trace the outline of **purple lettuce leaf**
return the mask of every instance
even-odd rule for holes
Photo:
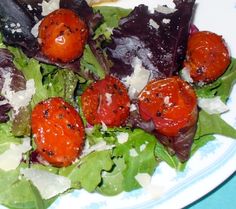
[[[0,123],[4,123],[8,121],[9,119],[8,113],[11,109],[11,105],[8,103],[2,102],[6,100],[5,99],[4,97],[0,95]]]
[[[148,9],[148,7],[144,5],[140,5],[133,10],[128,16],[120,20],[119,27],[113,30],[112,41],[107,47],[109,58],[113,61],[114,65],[111,69],[111,73],[121,78],[126,76],[132,74],[133,70],[131,64],[134,58],[137,57],[141,60],[144,67],[152,72],[153,76],[157,78],[162,78],[177,74],[182,65],[185,56],[190,22],[192,16],[192,12],[195,0],[175,0],[176,7],[176,11],[172,11],[171,13],[167,13],[156,10],[152,14]]]
[[[192,144],[193,144],[193,140],[197,129],[197,123],[194,123],[194,124],[188,127],[186,127],[180,130],[178,134],[176,136],[170,137],[163,135],[154,130],[152,133],[153,133],[162,144],[166,146],[171,154],[175,154],[181,162],[183,162],[187,161],[190,157]]]
[[[22,72],[18,70],[15,66],[13,62],[13,55],[6,49],[0,49],[0,90],[1,92],[5,80],[4,76],[8,73],[10,73],[12,79],[11,82],[10,86],[13,91],[15,91],[24,90],[26,87],[26,80]]]
[[[39,46],[38,45],[37,39],[35,38],[31,32],[31,28],[36,24],[36,21],[29,11],[19,3],[21,1],[11,0],[1,0],[0,3],[0,29],[3,35],[3,38],[4,42],[10,45],[17,45],[21,47],[29,52],[34,54],[35,50],[38,50]]]

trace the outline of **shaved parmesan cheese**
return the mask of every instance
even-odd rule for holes
[[[169,96],[165,96],[164,99],[164,103],[165,105],[169,105],[170,103],[170,97]]]
[[[35,24],[31,30],[32,35],[36,38],[37,36],[38,38],[39,26],[41,24],[42,20],[41,20]]]
[[[193,83],[193,80],[190,75],[190,70],[187,68],[183,68],[183,70],[181,72],[181,78],[187,82],[189,83]]]
[[[107,131],[107,127],[105,123],[102,121],[101,124],[102,122],[102,126],[101,130],[102,132],[106,132]]]
[[[68,190],[71,186],[71,180],[63,176],[60,176],[49,172],[44,170],[39,170],[31,168],[27,168],[25,169],[21,169],[20,173],[28,180],[30,180],[33,184],[39,191],[43,199],[48,199],[53,197]]]
[[[137,151],[133,148],[131,149],[130,149],[129,153],[131,157],[137,157],[138,155]]]
[[[146,148],[146,144],[142,144],[140,147],[140,150],[141,152],[145,150]]]
[[[85,133],[89,135],[93,133],[94,129],[93,127],[86,127],[85,129]]]
[[[223,103],[219,96],[212,98],[198,98],[198,106],[203,109],[203,110],[209,114],[218,114],[223,113],[229,110],[229,109],[226,104]]]
[[[170,19],[167,19],[165,18],[161,21],[165,24],[166,24],[170,23]]]
[[[10,143],[10,148],[1,154],[0,155],[0,169],[4,170],[5,171],[9,171],[17,168],[19,165],[22,159],[22,155],[31,149],[30,140],[30,138],[25,138],[24,140],[23,138],[23,143],[18,145],[12,143],[11,145]]]
[[[151,74],[149,70],[145,69],[142,65],[142,61],[138,58],[137,57],[133,59],[132,66],[134,69],[134,71],[131,76],[128,76],[122,79],[122,81],[126,86],[128,89],[128,93],[131,99],[135,98],[138,94],[145,86],[151,78]]]
[[[122,144],[128,141],[129,134],[125,132],[121,132],[116,135],[119,143]]]
[[[30,102],[32,97],[35,93],[34,79],[31,79],[26,82],[26,88],[25,90],[17,91],[18,92],[12,91],[12,90],[10,86],[12,78],[10,73],[7,73],[4,77],[5,79],[1,93],[6,99],[13,108],[15,116],[17,114],[18,114],[20,108],[22,107],[26,107],[29,103]]]
[[[88,143],[86,149],[85,147],[82,153],[81,157],[83,157],[95,151],[99,151],[108,150],[112,149],[114,146],[115,145],[107,145],[105,141],[100,141],[100,142],[94,145],[89,147]]]
[[[150,185],[151,181],[151,176],[147,173],[138,173],[135,177],[136,180],[140,185],[141,186],[144,188],[146,188]]]
[[[86,0],[86,1],[90,6],[98,4],[104,2],[109,2],[118,1],[116,0]]]
[[[108,105],[109,106],[112,102],[112,94],[108,93],[105,93],[106,101]]]
[[[155,29],[156,29],[157,31],[160,26],[152,19],[149,20],[149,25]]]
[[[43,0],[41,5],[42,7],[42,16],[45,16],[56,10],[60,8],[60,0],[52,0],[48,2],[44,0]]]
[[[135,104],[131,104],[130,107],[130,112],[132,112],[136,110],[137,110],[137,108]]]
[[[177,11],[177,9],[164,6],[162,6],[158,5],[156,9],[155,7],[155,11],[160,12],[158,13],[168,14],[175,13],[173,12]]]

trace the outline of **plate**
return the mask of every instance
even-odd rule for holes
[[[153,208],[158,209],[175,209],[182,208],[186,206],[205,195],[215,188],[231,175],[236,169],[236,140],[220,136],[216,136],[217,139],[209,143],[203,147],[190,159],[184,172],[177,172],[164,163],[161,163],[156,170],[151,182],[151,186],[128,193],[123,193],[114,197],[105,197],[95,193],[91,194],[83,190],[79,190],[69,194],[64,195],[59,198],[51,205],[50,209],[64,209],[70,207],[70,209],[122,209],[149,209]],[[195,12],[194,22],[200,30],[207,30],[215,32],[223,36],[231,51],[231,56],[236,57],[236,27],[232,26],[231,22],[236,19],[236,0],[225,0],[223,4],[221,0],[196,0],[197,6]],[[143,3],[150,6],[150,8],[155,8],[158,3],[172,6],[174,2],[167,0],[121,0],[115,3],[110,3],[109,5],[132,8],[137,5]],[[236,96],[236,85],[227,104],[231,110],[222,116],[225,121],[236,128]]]

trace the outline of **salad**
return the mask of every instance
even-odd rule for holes
[[[102,6],[90,7],[85,0],[57,1],[0,1],[1,38],[0,61],[0,183],[0,204],[10,208],[47,208],[62,194],[79,189],[108,196],[114,196],[124,192],[129,192],[145,186],[159,164],[163,161],[179,172],[183,171],[192,155],[201,147],[215,138],[214,133],[236,139],[236,130],[225,122],[219,115],[228,110],[226,104],[235,81],[235,59],[231,57],[226,44],[220,35],[207,31],[200,31],[191,23],[195,1],[174,0],[175,7],[159,6],[151,13],[144,4],[132,9]]]

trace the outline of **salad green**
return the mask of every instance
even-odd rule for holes
[[[39,192],[32,183],[20,175],[20,169],[30,167],[37,169],[42,169],[69,178],[71,181],[70,193],[74,189],[84,189],[91,193],[95,191],[104,195],[116,195],[124,191],[128,192],[141,187],[134,177],[139,173],[144,173],[153,174],[159,162],[164,161],[170,166],[181,172],[185,167],[187,162],[181,163],[176,156],[170,154],[163,145],[158,142],[154,136],[140,129],[120,128],[108,128],[98,125],[87,131],[87,142],[91,147],[101,143],[104,145],[105,149],[91,152],[83,156],[76,162],[72,165],[65,168],[54,168],[50,166],[45,166],[37,164],[29,164],[29,156],[27,152],[24,156],[24,159],[16,170],[6,171],[0,169],[0,204],[13,209],[19,208],[29,209],[33,208],[46,209],[58,196],[46,200],[41,197]],[[27,80],[34,79],[36,91],[33,97],[29,108],[33,108],[38,102],[54,96],[58,96],[62,97],[79,109],[79,103],[75,103],[73,99],[75,94],[79,102],[79,93],[90,82],[68,69],[61,69],[52,65],[43,64],[32,58],[28,58],[20,49],[6,46],[0,40],[0,47],[7,48],[14,54],[14,63],[17,68],[22,71]],[[225,122],[217,113],[212,115],[200,110],[197,130],[192,148],[192,155],[209,141],[214,140],[214,134],[219,134],[230,137],[236,138],[236,130]],[[200,97],[209,97],[220,96],[223,102],[227,102],[236,79],[236,59],[232,58],[232,62],[225,74],[213,83],[205,86],[196,88],[197,95]],[[96,35],[105,34],[106,38],[109,38],[111,34],[111,28],[116,27],[120,18],[128,14],[131,10],[109,7],[109,9],[103,7],[97,9],[105,16],[105,23],[100,26],[96,31]],[[14,133],[13,121],[8,122],[0,124],[0,154],[4,153],[9,148],[11,143],[18,144],[22,143],[24,137]],[[88,46],[87,45],[81,63],[83,71],[91,71],[96,74],[99,78],[103,78],[105,73]],[[118,142],[118,135],[121,133],[128,133],[128,139],[123,143]],[[20,128],[26,130],[24,126]]]

